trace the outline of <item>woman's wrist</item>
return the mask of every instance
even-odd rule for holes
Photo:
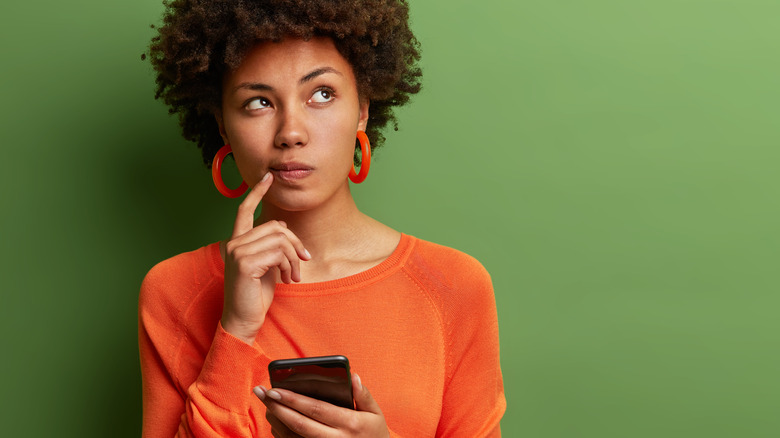
[[[227,317],[223,315],[221,322],[222,328],[228,333],[249,345],[253,345],[257,335],[262,325],[262,320],[259,325],[257,323],[249,324],[245,322],[236,321],[235,319]]]

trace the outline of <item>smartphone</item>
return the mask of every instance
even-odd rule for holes
[[[314,398],[345,408],[354,409],[354,403],[352,395],[352,386],[349,362],[345,356],[337,355],[291,359],[273,360],[268,367],[271,385],[275,388],[283,388],[299,394]]]

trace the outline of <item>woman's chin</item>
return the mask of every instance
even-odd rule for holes
[[[343,185],[334,187],[320,182],[313,182],[309,184],[302,184],[298,186],[294,186],[274,183],[266,194],[263,200],[263,204],[271,206],[273,208],[289,212],[302,212],[316,210],[326,205],[332,206],[343,205],[343,201],[348,200],[351,196],[346,177]]]
[[[263,205],[267,205],[273,208],[289,212],[303,212],[313,210],[324,204],[325,201],[309,194],[300,192],[296,193],[290,193],[278,194],[269,192],[263,200]]]

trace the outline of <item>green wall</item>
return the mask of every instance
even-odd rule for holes
[[[770,437],[780,430],[779,244],[780,42],[780,3],[756,0],[556,1],[412,0],[413,23],[424,50],[425,90],[400,115],[401,131],[390,133],[366,183],[354,189],[360,205],[367,213],[407,233],[464,250],[480,259],[493,276],[499,313],[503,368],[509,408],[502,424],[507,437]],[[180,139],[176,122],[153,97],[153,74],[140,57],[163,10],[158,0],[6,2],[0,8],[2,171],[0,334],[2,339],[0,422],[4,436],[138,436],[140,432],[140,380],[136,342],[136,300],[142,276],[157,261],[227,236],[237,202],[219,197],[194,147]]]

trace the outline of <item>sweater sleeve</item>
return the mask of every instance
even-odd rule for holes
[[[181,377],[179,363],[195,353],[188,349],[179,315],[183,313],[175,303],[186,302],[180,297],[167,294],[176,284],[176,276],[167,271],[163,276],[156,267],[147,275],[142,286],[139,302],[139,345],[143,386],[143,437],[237,437],[252,436],[256,432],[258,420],[250,416],[250,404],[257,401],[250,388],[260,383],[264,377],[260,371],[265,369],[269,361],[257,344],[250,346],[229,334],[218,324],[200,372],[191,384],[183,383],[193,380]]]
[[[506,409],[506,403],[500,366],[498,327],[495,299],[491,280],[486,270],[476,260],[469,258],[466,263],[452,264],[458,267],[452,271],[450,296],[443,302],[444,329],[447,336],[446,347],[446,377],[441,416],[436,436],[449,437],[500,437],[500,421]]]

